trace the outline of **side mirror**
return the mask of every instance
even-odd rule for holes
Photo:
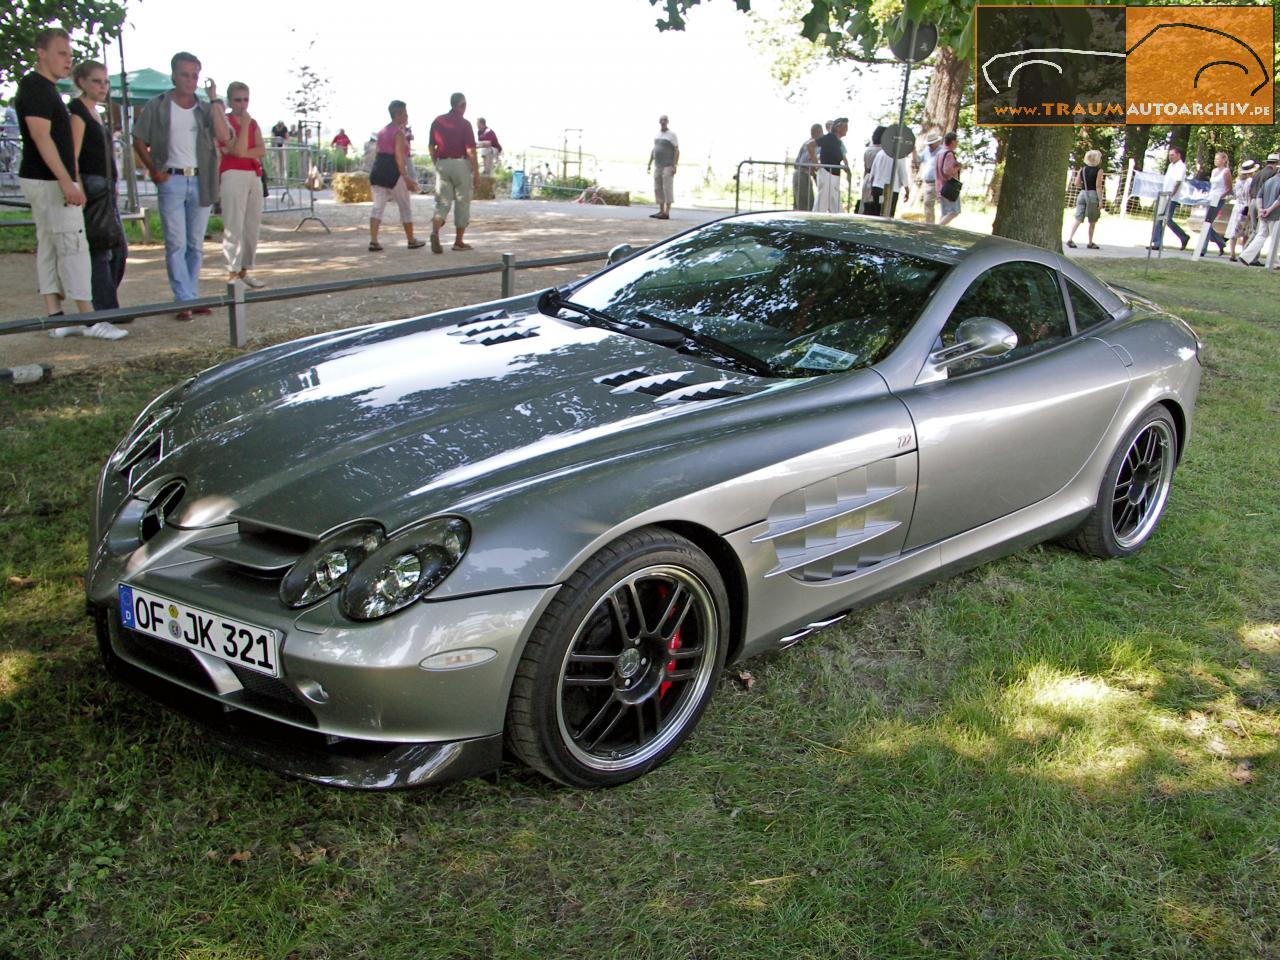
[[[636,250],[633,246],[627,243],[623,243],[615,246],[608,251],[607,258],[607,264],[612,265],[630,256]]]
[[[993,358],[1004,356],[1018,345],[1018,336],[1005,322],[989,317],[975,317],[962,322],[957,329],[956,340],[953,345],[936,351],[930,355],[930,362],[939,370],[963,360],[977,358]]]

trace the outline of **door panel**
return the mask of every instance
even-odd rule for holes
[[[1062,488],[1084,466],[1118,410],[1129,386],[1126,371],[1115,353],[1099,340],[1086,337],[1012,363],[913,388],[901,395],[915,422],[919,455],[919,480],[916,506],[904,550],[936,542],[1044,499]]]

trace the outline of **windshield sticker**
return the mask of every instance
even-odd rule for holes
[[[808,347],[803,357],[793,365],[798,368],[825,370],[846,370],[854,364],[858,358],[854,355],[819,343],[812,343]]]

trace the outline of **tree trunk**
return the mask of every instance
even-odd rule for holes
[[[941,134],[956,130],[961,103],[966,87],[971,81],[970,60],[958,58],[954,50],[946,46],[941,46],[931,76],[923,112],[922,133],[926,134],[935,131]]]
[[[987,202],[989,206],[998,206],[1006,160],[1008,139],[1006,129],[996,128],[993,132],[996,142],[996,151],[992,178],[988,187],[987,196]]]
[[[1170,135],[1169,146],[1179,148],[1185,162],[1186,161],[1191,132],[1191,125],[1172,125],[1170,128]]]
[[[1061,252],[1064,215],[1066,169],[1076,133],[1073,127],[1025,127],[1009,127],[1004,177],[1007,182],[1002,189],[992,234]]]
[[[1124,138],[1124,152],[1121,164],[1126,168],[1129,159],[1133,160],[1137,170],[1143,170],[1146,151],[1150,141],[1151,129],[1150,125],[1133,125],[1125,127]]]

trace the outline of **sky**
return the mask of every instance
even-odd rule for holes
[[[386,105],[393,98],[407,101],[413,128],[423,137],[432,117],[447,110],[449,95],[456,90],[467,94],[469,120],[484,115],[504,144],[509,164],[521,148],[582,144],[582,151],[613,159],[635,156],[644,165],[662,113],[680,138],[682,165],[712,163],[717,176],[729,176],[741,158],[793,158],[811,123],[842,115],[851,117],[850,145],[864,143],[880,110],[901,84],[901,71],[892,67],[857,75],[849,65],[826,65],[807,78],[802,89],[783,90],[771,76],[769,55],[751,44],[749,18],[736,11],[732,0],[706,0],[688,15],[686,32],[656,30],[657,9],[644,0],[488,0],[480,4],[379,0],[368,5],[328,0],[288,4],[225,0],[210,6],[193,5],[187,0],[132,0],[124,40],[125,67],[132,70],[147,66],[167,72],[170,55],[183,48],[195,53],[222,93],[230,80],[242,80],[252,87],[251,112],[264,128],[289,115],[284,104],[297,82],[291,70],[302,61],[333,82],[325,124],[326,142],[340,125],[359,143],[387,122]],[[755,0],[754,8],[776,14],[778,0]],[[119,49],[110,50],[110,72],[119,70]]]

